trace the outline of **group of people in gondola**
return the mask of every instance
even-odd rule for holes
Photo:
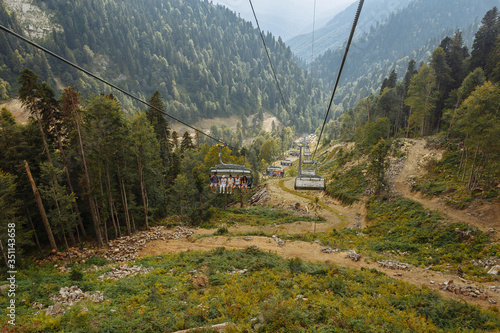
[[[224,174],[221,178],[215,172],[210,178],[210,186],[212,193],[217,194],[217,189],[219,186],[219,193],[235,194],[235,188],[238,189],[241,195],[243,188],[245,191],[245,193],[248,193],[248,184],[249,186],[248,178],[244,175],[241,179],[239,175],[232,177],[231,173],[227,179]]]

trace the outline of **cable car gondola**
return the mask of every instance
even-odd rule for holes
[[[251,169],[247,168],[243,165],[235,164],[226,164],[222,162],[222,148],[226,145],[222,144],[218,144],[219,148],[220,148],[219,157],[220,164],[216,165],[210,169],[210,178],[216,173],[219,178],[223,176],[227,178],[231,175],[234,179],[238,174],[242,180],[245,175],[248,180],[248,188],[252,188],[253,184],[253,174]]]
[[[318,175],[317,172],[317,168],[306,168],[302,169],[302,147],[300,147],[298,176],[295,178],[294,187],[295,190],[320,190],[322,191],[326,189],[326,182],[325,178]]]
[[[284,176],[284,172],[283,167],[279,166],[270,166],[266,168],[266,175],[269,176],[278,176],[282,177]]]
[[[309,145],[307,143],[306,146],[304,148],[304,160],[302,160],[302,163],[306,165],[310,165],[314,164],[314,160],[311,157],[311,153],[309,149]]]

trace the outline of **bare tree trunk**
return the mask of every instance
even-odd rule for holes
[[[461,179],[462,183],[464,181],[465,177],[466,170],[467,166],[468,152],[468,147],[466,147],[465,150],[465,156],[463,172]]]
[[[8,264],[7,255],[5,251],[1,240],[0,241],[0,250],[2,253],[5,263],[6,267],[10,266]]]
[[[469,191],[470,192],[474,190],[473,185],[472,187],[473,181],[473,176],[476,162],[478,150],[479,150],[479,142],[476,147],[476,150],[474,156],[473,162],[471,167],[471,171],[470,173],[468,182],[467,187]]]
[[[135,223],[134,214],[132,214],[134,213],[130,214],[132,225],[132,229],[134,233],[138,230],[137,229]]]
[[[409,118],[411,117],[412,111],[412,107],[410,107],[409,116],[408,115],[407,125],[406,138],[409,138],[409,131],[410,127]]]
[[[113,206],[112,204],[113,200],[111,190],[110,178],[109,173],[109,163],[110,162],[106,161],[106,188],[108,196],[108,203],[109,203],[111,219],[113,224],[115,234],[115,238],[118,238],[118,234],[117,225],[114,214],[113,210]]]
[[[115,215],[115,219],[117,222],[118,233],[118,237],[121,237],[121,231],[120,226],[118,213],[118,209],[117,209],[115,204],[113,201],[112,206],[113,204],[113,208]]]
[[[461,169],[463,164],[465,148],[465,143],[464,141],[464,145],[461,150],[461,154],[459,166],[457,173],[457,177],[459,177]]]
[[[131,233],[130,216],[129,217],[128,205],[127,201],[125,185],[123,179],[120,179],[121,189],[122,199],[124,210],[126,225],[127,231],[127,233],[130,237]]]
[[[28,220],[33,231],[33,233],[37,247],[40,252],[42,251],[37,234],[36,230],[34,227],[31,217],[30,212],[27,206],[25,205],[24,204],[28,219]]]
[[[27,160],[24,161],[26,171],[31,184],[32,188],[38,208],[40,212],[45,229],[46,230],[50,245],[53,251],[57,251],[57,246],[52,232],[51,227],[46,214],[42,201],[40,194],[32,176]]]
[[[47,138],[45,133],[43,129],[42,123],[40,117],[38,113],[35,114],[35,115],[39,128],[41,134],[45,152],[48,160],[51,166],[54,167],[53,161],[50,152],[47,141]],[[55,173],[52,178],[52,191],[53,189],[55,203],[57,207],[59,216],[61,217],[59,207],[59,203],[57,198],[55,194],[55,187],[58,183]],[[74,243],[74,235],[69,235],[72,240]],[[64,234],[64,239],[66,242],[66,237]],[[67,231],[71,233],[70,229]]]
[[[68,184],[69,189],[71,193],[75,193],[73,188],[66,158],[64,151],[59,133],[56,125],[55,129],[56,131],[56,135],[58,142],[59,149],[61,153],[61,157],[63,164]],[[78,205],[75,200],[72,204],[74,210],[75,210],[78,221],[78,225],[82,234],[85,238],[87,237],[86,232],[84,228],[82,218],[81,220],[81,215],[79,211]]]
[[[74,114],[74,120],[76,124],[77,131],[79,140],[80,153],[82,157],[82,161],[84,168],[84,173],[89,204],[92,218],[96,235],[96,239],[98,243],[98,247],[103,245],[102,236],[100,230],[100,220],[96,205],[95,199],[91,193],[92,186],[88,170],[83,143],[80,125],[78,119]]]
[[[104,238],[107,244],[109,241],[107,227],[107,221],[105,218],[103,222],[104,230]],[[99,176],[99,184],[101,192],[101,195],[104,199],[104,192],[102,182],[102,178],[100,173]]]
[[[141,193],[144,209],[144,218],[145,220],[146,228],[149,229],[148,216],[148,209],[149,211],[148,203],[147,190],[145,186],[143,167],[142,162],[139,156],[137,156],[137,161],[139,176],[140,183]]]
[[[475,181],[473,185],[473,188],[476,189],[479,185],[479,184],[482,179],[484,170],[485,170],[486,164],[483,159],[483,161],[479,164],[478,170],[479,169],[476,173]],[[483,190],[483,194],[485,190],[485,188],[484,187]]]

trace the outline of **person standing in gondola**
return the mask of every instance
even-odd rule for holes
[[[219,176],[218,178],[216,171],[213,176],[209,179],[211,180],[210,187],[212,191],[212,193],[216,194],[217,192],[217,187],[219,184]]]

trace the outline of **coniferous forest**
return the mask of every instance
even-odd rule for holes
[[[209,168],[219,163],[219,151],[223,161],[247,166],[254,171],[255,184],[259,184],[267,166],[282,158],[302,133],[320,132],[329,93],[301,67],[286,44],[269,33],[264,35],[286,103],[282,101],[257,30],[229,10],[206,1],[79,1],[45,0],[41,7],[51,17],[53,28],[35,41],[147,101],[153,108],[142,105],[0,31],[0,99],[17,98],[30,115],[27,123],[19,123],[8,108],[0,109],[0,242],[2,275],[8,265],[8,238],[15,223],[17,265],[36,272],[35,263],[55,276],[53,265],[44,266],[44,258],[69,248],[92,246],[100,250],[115,239],[157,226],[217,227],[216,237],[229,233],[227,227],[219,224],[226,217],[242,223],[268,224],[318,221],[319,198],[300,217],[269,208],[237,209],[255,193],[220,197],[209,192]],[[478,230],[471,238],[463,224],[434,228],[442,219],[389,193],[386,175],[389,154],[397,155],[399,140],[431,138],[445,151],[443,160],[430,165],[429,179],[417,180],[413,189],[432,195],[454,187],[447,204],[461,210],[473,201],[499,199],[500,159],[500,13],[495,6],[484,14],[469,50],[459,29],[442,39],[426,61],[409,60],[404,74],[394,70],[380,82],[378,91],[356,101],[336,104],[342,114],[327,123],[319,145],[320,172],[327,176],[325,196],[349,206],[366,196],[367,219],[374,224],[359,233],[354,229],[290,236],[290,240],[331,245],[355,246],[370,253],[404,252],[416,267],[432,267],[448,257],[460,269],[459,276],[474,273],[469,258],[498,257],[499,246]],[[140,295],[139,287],[107,283],[79,270],[110,263],[97,255],[87,262],[75,262],[71,272],[62,278],[24,288],[30,299],[19,305],[29,315],[36,297],[48,300],[46,292],[65,282],[79,283],[82,288],[93,292],[97,285],[107,290],[114,308],[127,301],[118,311],[120,323],[108,316],[87,331],[125,330],[168,331],[198,327],[230,320],[249,330],[277,331],[285,326],[290,332],[317,326],[319,332],[335,326],[340,331],[406,331],[399,316],[415,331],[456,331],[466,326],[482,331],[500,329],[498,310],[482,311],[459,302],[443,301],[428,290],[390,282],[375,269],[353,272],[327,264],[307,264],[298,259],[284,260],[253,247],[237,252],[220,247],[206,255],[198,252],[145,259],[140,263],[161,266],[161,272],[141,280],[148,292]],[[86,319],[101,320],[97,305],[89,305],[90,310],[65,314],[67,321],[43,315],[24,320],[25,331],[81,330]],[[222,149],[202,133],[176,133],[166,112],[191,124],[202,118],[240,116],[236,133],[224,124],[210,128],[210,135],[230,144]],[[406,208],[419,229],[404,239],[390,239],[407,231],[400,220],[390,227],[381,224],[393,222],[387,215]],[[0,0],[0,22],[14,31],[23,32],[21,20]],[[268,132],[261,130],[265,112],[277,117],[283,125]],[[194,271],[199,276],[206,274],[202,290],[186,277]],[[356,150],[328,149],[343,142],[354,142]],[[250,266],[248,275],[233,272],[244,263]],[[257,291],[252,283],[255,275],[265,281]],[[381,320],[374,304],[388,310]],[[362,319],[355,306],[370,314]],[[286,176],[297,175],[296,163]],[[270,236],[261,231],[250,236]],[[382,290],[391,284],[389,296]],[[52,15],[59,10],[66,15]]]
[[[247,117],[262,112],[269,112],[277,117],[286,125],[292,124],[302,132],[310,132],[319,125],[319,114],[324,112],[324,94],[298,65],[288,47],[279,39],[268,33],[264,35],[279,80],[286,105],[284,105],[272,74],[258,31],[226,8],[197,0],[179,1],[144,1],[124,2],[102,1],[70,1],[44,1],[44,8],[49,14],[56,12],[65,15],[54,15],[52,28],[40,42],[44,47],[98,75],[145,100],[157,90],[167,102],[166,109],[169,114],[191,123],[203,118],[234,115]],[[32,69],[42,80],[54,85],[56,78],[62,81],[63,86],[73,86],[85,97],[100,91],[111,92],[108,88],[56,59],[32,49],[9,36],[2,34],[0,44],[3,51],[0,56],[1,72],[2,99],[15,96],[18,86],[15,81],[21,69],[25,67]],[[9,15],[3,0],[0,4],[0,19],[20,34],[22,30],[14,15]],[[126,108],[132,107],[132,101],[125,96],[118,96]]]

